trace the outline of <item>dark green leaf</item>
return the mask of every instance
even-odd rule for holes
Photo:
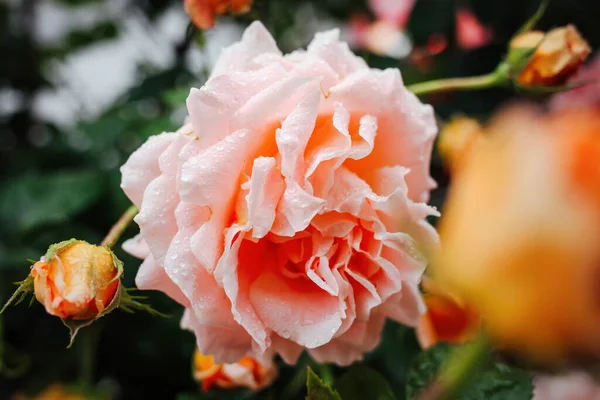
[[[322,381],[309,366],[307,369],[307,395],[306,400],[341,400],[340,395],[333,389]]]
[[[347,400],[362,400],[366,399],[375,400],[396,400],[396,399],[389,384],[381,374],[373,369],[363,365],[356,365],[348,370],[336,383],[336,387],[342,399]]]
[[[71,217],[84,210],[94,203],[102,192],[102,181],[97,173],[86,171],[64,171],[48,175],[30,174],[8,182],[0,190],[0,219],[4,228],[14,233],[21,233],[45,224],[65,222]]]
[[[533,387],[530,373],[524,370],[508,366],[495,361],[479,373],[471,386],[465,389],[457,400],[502,400],[506,399],[517,400],[524,400],[531,399],[533,395]],[[451,346],[445,343],[441,343],[418,355],[415,359],[408,374],[406,393],[409,400],[416,399],[418,395],[437,375],[442,364],[446,361],[452,350]]]

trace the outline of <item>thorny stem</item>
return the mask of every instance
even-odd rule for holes
[[[119,219],[113,226],[108,233],[101,243],[101,246],[112,247],[119,239],[125,230],[127,228],[139,211],[135,205],[131,205],[122,215]]]

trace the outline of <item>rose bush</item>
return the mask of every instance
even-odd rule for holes
[[[124,244],[126,250],[145,259],[135,280],[140,288],[161,290],[186,307],[182,326],[195,332],[201,353],[214,355],[216,362],[236,362],[247,354],[279,354],[287,363],[294,363],[304,348],[318,361],[349,364],[377,345],[386,317],[414,326],[425,309],[418,287],[426,262],[422,249],[437,245],[437,234],[425,219],[438,212],[426,204],[434,182],[429,175],[429,161],[436,128],[432,107],[423,104],[404,86],[398,69],[371,70],[361,58],[355,56],[333,31],[317,34],[308,48],[283,56],[268,32],[258,21],[248,28],[239,42],[224,50],[209,80],[201,89],[192,89],[187,100],[189,123],[174,133],[165,133],[149,138],[122,167],[122,189],[141,210],[135,220],[140,227],[140,235]]]

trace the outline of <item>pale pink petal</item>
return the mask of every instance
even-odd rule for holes
[[[199,324],[194,314],[190,309],[186,309],[181,321],[181,327],[195,333],[198,348],[202,353],[213,355],[216,363],[236,363],[249,352],[250,344],[250,337],[242,331],[220,326],[203,325]]]
[[[307,49],[308,54],[314,57],[318,57],[328,63],[332,69],[336,72],[341,79],[357,71],[368,68],[366,62],[361,58],[353,54],[347,43],[339,41],[339,30],[336,29],[325,32],[316,33],[314,39],[309,45]]]
[[[178,286],[174,284],[170,277],[165,272],[164,268],[158,265],[151,255],[149,255],[140,266],[136,276],[135,282],[137,287],[142,290],[157,290],[161,291],[187,308],[189,305],[189,301],[183,294]]]
[[[194,139],[184,135],[179,135],[161,155],[158,159],[162,174],[147,186],[139,214],[133,219],[140,227],[140,232],[144,237],[156,261],[161,265],[172,239],[177,232],[177,225],[174,219],[174,211],[180,200],[177,191],[177,177],[179,162],[179,154],[182,148]]]
[[[260,21],[254,21],[244,32],[241,41],[223,50],[212,72],[211,78],[223,74],[238,71],[243,71],[251,67],[252,60],[258,56],[265,53],[281,54],[273,38]]]
[[[120,169],[122,176],[121,187],[125,193],[134,204],[139,207],[142,202],[144,191],[150,182],[161,174],[158,162],[158,158],[177,137],[175,133],[163,133],[163,134],[152,136],[139,148],[132,154],[124,165]]]
[[[380,340],[381,333],[385,322],[385,317],[378,313],[374,313],[368,322],[355,322],[347,332],[323,346],[308,350],[310,355],[319,363],[334,362],[341,366],[347,366],[362,359],[365,353],[374,350]]]
[[[139,234],[134,237],[126,240],[122,246],[123,250],[133,256],[141,259],[145,259],[150,253],[148,245],[141,234]]]
[[[274,84],[288,77],[288,73],[278,64],[271,64],[258,71],[239,72],[225,75],[220,75],[211,79],[200,89],[192,88],[186,102],[191,121],[195,129],[195,134],[201,142],[201,147],[208,147],[221,140],[232,131],[230,121],[235,112],[251,98]]]
[[[417,326],[420,316],[425,313],[426,307],[421,296],[418,286],[419,285],[408,282],[404,282],[401,291],[390,298],[381,306],[381,312],[390,318],[396,321],[409,326]]]
[[[297,362],[304,348],[298,344],[290,340],[281,337],[277,335],[273,335],[272,340],[272,349],[276,351],[285,362],[290,365],[295,365]]]

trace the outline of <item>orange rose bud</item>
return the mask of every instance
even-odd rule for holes
[[[484,138],[483,128],[479,122],[471,118],[465,117],[455,117],[443,127],[438,138],[437,147],[440,155],[444,163],[451,172],[456,172],[460,167],[460,165],[476,143]]]
[[[81,320],[88,320],[95,317],[106,309],[115,296],[119,283],[118,276],[119,272],[112,254],[107,248],[93,245],[83,241],[71,240],[51,246],[47,254],[32,266],[31,275],[34,280],[34,290],[37,300],[44,305],[48,313],[64,319]]]
[[[262,364],[255,359],[249,356],[243,357],[238,363],[228,364],[215,364],[213,356],[205,355],[196,349],[194,356],[194,377],[197,381],[202,383],[202,390],[207,391],[213,386],[228,389],[228,388],[245,387],[254,390],[259,390],[271,384],[277,375],[277,369],[273,363]]]
[[[519,72],[516,81],[523,86],[551,86],[563,84],[567,79],[575,73],[591,53],[591,49],[588,44],[573,25],[553,29],[547,33],[536,31],[525,32],[515,37],[510,44],[510,50],[535,50],[525,67]]]
[[[212,28],[215,24],[215,17],[230,12],[237,14],[247,13],[250,9],[252,4],[252,0],[184,0],[184,5],[187,12],[195,26],[200,29],[205,29]]]
[[[436,284],[429,280],[424,280],[424,300],[427,307],[427,312],[421,316],[416,332],[419,343],[423,349],[433,346],[440,341],[460,344],[474,338],[480,330],[480,318],[475,310],[457,297],[443,290]]]
[[[519,108],[502,114],[487,130],[486,140],[476,147],[453,183],[440,225],[440,234],[443,247],[432,263],[435,280],[478,309],[486,330],[497,347],[537,363],[554,366],[566,363],[583,364],[600,359],[600,211],[600,115],[594,112],[574,111],[544,117],[530,110]]]

